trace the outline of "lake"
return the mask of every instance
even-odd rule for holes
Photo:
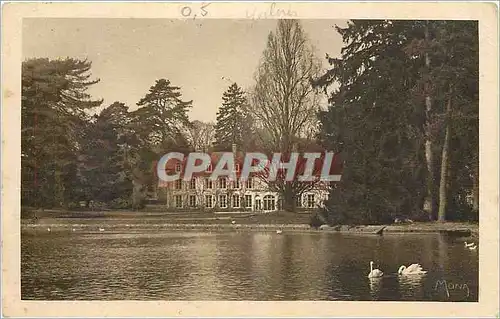
[[[463,239],[439,234],[394,234],[380,236],[351,234],[285,232],[281,233],[241,231],[237,232],[153,231],[92,232],[80,230],[74,232],[23,231],[21,238],[21,295],[23,300],[391,300],[414,301],[478,301],[478,252],[465,249]],[[419,263],[429,272],[425,276],[402,277],[397,275],[398,266]],[[371,259],[384,273],[384,278],[371,280],[367,278]]]

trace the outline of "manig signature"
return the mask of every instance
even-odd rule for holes
[[[444,291],[449,299],[450,295],[450,291],[462,291],[466,293],[466,295],[467,299],[470,295],[470,290],[467,284],[465,283],[454,283],[448,282],[445,280],[437,280],[435,286],[434,285],[434,290],[439,291]]]

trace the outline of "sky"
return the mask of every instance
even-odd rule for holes
[[[268,33],[275,29],[277,20],[186,20],[164,19],[109,19],[83,18],[79,19],[57,18],[30,18],[23,21],[23,59],[45,57],[54,59],[68,57],[86,59],[92,62],[92,77],[101,79],[99,83],[91,87],[88,91],[94,99],[104,99],[102,108],[118,101],[125,103],[132,110],[137,108],[136,104],[148,91],[157,79],[164,78],[170,80],[173,85],[181,87],[182,99],[194,101],[189,115],[191,120],[215,121],[217,111],[222,101],[222,95],[232,82],[236,82],[245,89],[251,87],[254,82],[253,76],[266,45]],[[324,55],[339,56],[343,41],[333,25],[346,25],[344,20],[301,20],[302,25],[325,69],[329,67]]]

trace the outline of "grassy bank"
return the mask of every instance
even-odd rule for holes
[[[52,231],[59,230],[85,229],[89,231],[98,231],[102,226],[107,230],[147,229],[166,230],[240,230],[275,231],[280,229],[286,231],[330,232],[379,234],[386,233],[450,233],[460,236],[472,236],[477,238],[479,233],[478,224],[461,222],[417,222],[409,224],[375,225],[350,226],[340,225],[331,227],[323,226],[318,229],[309,227],[311,212],[292,213],[283,211],[267,213],[253,213],[247,212],[235,213],[191,212],[155,212],[141,211],[137,212],[131,211],[92,211],[78,212],[59,210],[45,210],[33,212],[29,216],[25,215],[21,222],[24,228],[33,230],[40,229],[45,230],[50,227]]]

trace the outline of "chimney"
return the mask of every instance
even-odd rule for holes
[[[234,142],[232,145],[232,152],[235,156],[237,151],[237,146]]]

